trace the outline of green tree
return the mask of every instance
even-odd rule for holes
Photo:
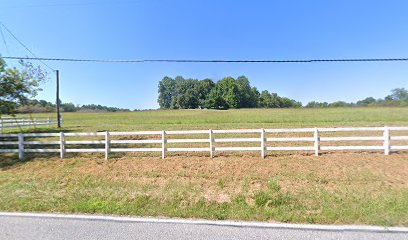
[[[378,101],[372,97],[368,97],[362,100],[358,101],[357,101],[356,105],[359,106],[364,106],[373,105]]]
[[[77,111],[77,107],[72,103],[63,103],[62,105],[61,103],[61,108],[63,112],[75,112]]]
[[[260,94],[256,87],[252,87],[250,93],[250,98],[248,107],[253,108],[259,107],[259,104]]]
[[[304,107],[309,108],[323,108],[328,107],[329,104],[326,102],[320,102],[312,101],[310,102]]]
[[[175,89],[176,82],[175,80],[171,78],[166,76],[159,82],[158,91],[159,94],[158,101],[160,108],[164,109],[168,109],[171,107],[172,103],[173,94]]]
[[[206,79],[199,81],[197,85],[196,86],[196,91],[198,95],[199,106],[202,107],[206,107],[206,100],[208,100],[209,95],[211,91],[215,86],[215,83],[210,79]]]
[[[397,88],[390,91],[392,92],[391,96],[393,100],[404,100],[402,101],[408,100],[408,91],[404,88]]]
[[[283,108],[288,107],[290,106],[285,106],[285,103],[284,103],[282,98],[276,93],[272,93],[271,95],[270,104],[269,108]]]
[[[40,83],[46,80],[46,73],[41,67],[36,67],[32,64],[28,62],[20,61],[21,69],[7,67],[6,62],[2,59],[0,59],[0,114],[16,114],[18,106],[27,104],[29,101],[29,99],[36,96],[38,91],[41,91]]]
[[[274,93],[270,94],[267,90],[263,90],[259,96],[259,106],[263,108],[298,108],[302,107],[302,103],[285,97],[281,97],[276,93]]]
[[[175,80],[176,80],[175,90],[174,91],[172,99],[172,103],[171,108],[174,109],[193,109],[198,108],[199,103],[198,92],[197,93],[198,88],[197,86],[199,82],[197,81],[199,80],[191,79],[185,79],[183,78],[178,76]]]
[[[221,96],[224,100],[229,108],[238,108],[239,106],[240,99],[239,98],[239,90],[234,78],[230,77],[226,77],[217,82],[216,87],[217,91]]]
[[[199,103],[197,95],[195,90],[193,89],[187,89],[183,94],[179,94],[177,98],[177,104],[178,108],[183,109],[194,109],[198,108]]]
[[[243,108],[252,107],[250,106],[254,104],[251,103],[252,98],[251,97],[251,88],[250,83],[247,77],[243,76],[239,76],[235,81],[236,87],[237,85],[238,93],[237,97],[238,99],[238,106],[239,108]]]
[[[280,107],[283,108],[288,108],[292,107],[293,103],[293,100],[292,100],[288,98],[284,97],[280,99]]]
[[[261,92],[259,99],[259,107],[264,108],[269,108],[269,107],[271,104],[271,94],[266,90],[265,90]]]
[[[205,106],[206,108],[215,109],[228,109],[228,105],[224,98],[223,98],[222,94],[218,88],[216,87],[210,91],[210,92],[205,102]]]

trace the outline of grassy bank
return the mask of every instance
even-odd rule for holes
[[[396,154],[388,156],[373,153],[365,154],[344,153],[337,155],[329,154],[319,157],[296,155],[288,156],[282,155],[264,160],[252,156],[236,157],[230,156],[211,159],[206,157],[189,157],[175,156],[164,161],[157,158],[145,157],[127,157],[106,161],[96,158],[70,158],[63,161],[56,158],[47,159],[39,158],[20,163],[12,159],[2,159],[8,162],[7,166],[3,166],[0,175],[0,211],[23,211],[118,214],[144,216],[158,216],[192,218],[230,219],[308,223],[355,224],[408,225],[408,182],[407,155]]]

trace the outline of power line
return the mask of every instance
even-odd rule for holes
[[[152,62],[179,63],[308,63],[331,62],[383,62],[404,61],[408,61],[408,58],[376,58],[336,59],[314,59],[292,60],[213,60],[173,59],[133,59],[128,60],[114,59],[91,59],[69,58],[55,58],[33,57],[27,57],[5,56],[4,59],[32,60],[45,61],[52,61],[75,62],[85,62],[108,63],[145,63]]]
[[[10,53],[7,45],[4,34],[2,30],[2,26],[0,24],[0,33],[2,37],[3,42],[5,46],[6,51],[9,55]]]
[[[17,5],[2,6],[2,8],[11,8],[9,9],[16,8],[39,8],[58,7],[68,7],[85,6],[100,5],[104,4],[111,5],[127,4],[131,4],[135,3],[131,1],[129,2],[125,1],[123,2],[116,0],[115,2],[107,1],[96,1],[86,2],[60,3],[40,4],[19,5]]]
[[[23,43],[5,26],[1,21],[0,24],[0,25],[4,27],[4,28],[17,42],[27,50],[30,54],[34,56],[33,60],[38,60],[48,68],[53,71],[55,71],[55,69],[54,69],[48,65],[39,58],[38,58],[36,54],[35,54]],[[25,60],[22,58],[20,58],[20,60]],[[25,59],[28,60],[28,59],[29,58]],[[5,58],[4,56],[3,58]],[[36,58],[38,59],[35,59]]]
[[[47,7],[60,7],[75,6],[79,6],[94,5],[100,3],[98,2],[86,2],[82,3],[63,3],[45,4],[37,4],[21,6],[16,6],[18,5],[12,6],[3,6],[6,8],[30,8]]]

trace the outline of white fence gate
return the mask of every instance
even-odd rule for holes
[[[120,132],[74,133],[40,133],[0,134],[0,153],[18,153],[20,159],[24,158],[24,153],[59,153],[62,160],[66,153],[104,153],[107,160],[110,153],[141,152],[160,152],[163,160],[167,152],[208,152],[212,158],[215,152],[232,151],[259,151],[262,158],[266,156],[268,151],[312,151],[317,157],[321,151],[356,150],[376,150],[383,151],[387,156],[391,151],[408,150],[408,127],[360,127],[358,128],[305,128],[283,129],[252,129],[230,130],[199,130],[177,131],[154,131]],[[308,136],[299,137],[287,136],[283,137],[279,135],[294,133]],[[251,136],[229,138],[224,136],[232,134],[237,135],[251,134]],[[222,144],[237,144],[245,142],[244,146],[225,146]],[[173,144],[187,144],[187,146],[177,147],[169,146]],[[349,134],[346,136],[333,136],[334,133]],[[194,147],[188,146],[199,143],[206,146]],[[369,134],[374,136],[355,136],[363,133]],[[187,138],[175,138],[176,134]],[[351,141],[360,145],[348,145]],[[378,145],[365,145],[374,142]],[[140,147],[132,147],[138,145],[148,145]],[[311,143],[304,146],[304,142]],[[194,138],[188,138],[191,134]],[[256,146],[247,146],[251,144]],[[78,146],[73,148],[70,146]]]

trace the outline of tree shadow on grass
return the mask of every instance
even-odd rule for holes
[[[45,159],[49,159],[59,157],[59,153],[24,153],[24,159],[19,159],[18,153],[0,153],[0,170],[4,170],[12,168],[13,166],[17,166],[39,158]],[[72,130],[66,129],[44,128],[38,128],[36,129],[19,129],[22,131],[11,131],[5,134],[29,133],[56,133],[63,132],[65,133],[72,132]],[[14,137],[0,137],[0,142],[14,142],[19,141]],[[12,149],[17,150],[19,145],[0,145],[0,149]],[[46,149],[59,149],[59,145],[55,144],[56,145],[41,145],[41,148]],[[35,149],[40,147],[35,147],[31,146],[29,147],[25,146],[25,148]],[[41,141],[41,137],[36,137],[34,141]],[[26,138],[25,141],[30,141],[30,138]],[[43,137],[44,142],[45,141]]]
[[[0,132],[0,134],[9,134],[28,133],[56,133],[65,132],[63,133],[73,132],[73,130],[64,128],[59,129],[55,127],[48,128],[42,127],[38,128],[18,128],[5,130],[2,132]]]
[[[24,158],[19,160],[18,153],[12,153],[10,154],[4,155],[0,155],[0,170],[7,170],[19,166],[37,159],[58,159],[60,155],[58,154],[60,153],[25,153]]]

